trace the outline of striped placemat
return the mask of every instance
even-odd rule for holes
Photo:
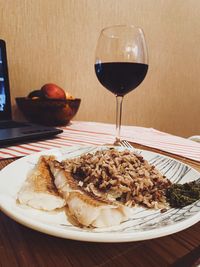
[[[53,148],[65,147],[75,145],[95,145],[112,144],[115,139],[115,124],[108,124],[92,122],[73,121],[70,125],[61,128],[63,132],[55,137],[47,140],[34,141],[29,143],[16,145],[0,148],[0,158],[9,158],[29,155],[29,154]],[[122,130],[121,133],[122,139],[125,139],[135,143],[142,144],[146,146],[151,147],[165,151],[198,161],[200,161],[200,144],[193,141],[156,130],[152,128],[148,128],[131,126],[122,126]]]

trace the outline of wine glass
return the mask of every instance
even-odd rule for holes
[[[96,48],[95,61],[95,72],[99,82],[116,96],[116,134],[115,145],[120,144],[120,136],[123,96],[135,89],[144,79],[147,73],[148,67],[148,57],[145,39],[141,28],[130,25],[117,25],[105,28],[101,31]]]

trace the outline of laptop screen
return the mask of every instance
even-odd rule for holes
[[[7,60],[6,49],[6,45],[4,40],[0,40],[0,120],[10,120],[11,118],[11,111],[10,92],[9,84],[8,69]]]

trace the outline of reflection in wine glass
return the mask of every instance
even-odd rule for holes
[[[121,118],[122,114],[122,104],[124,95],[136,88],[144,79],[147,73],[148,67],[148,58],[146,45],[144,35],[142,29],[132,25],[128,26],[124,25],[116,25],[103,29],[100,34],[97,45],[95,59],[95,69],[96,75],[101,84],[110,91],[116,96],[116,137],[115,144],[119,144],[120,140]]]

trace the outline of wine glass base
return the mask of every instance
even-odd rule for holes
[[[121,146],[120,138],[119,140],[117,137],[113,145],[116,146]]]

